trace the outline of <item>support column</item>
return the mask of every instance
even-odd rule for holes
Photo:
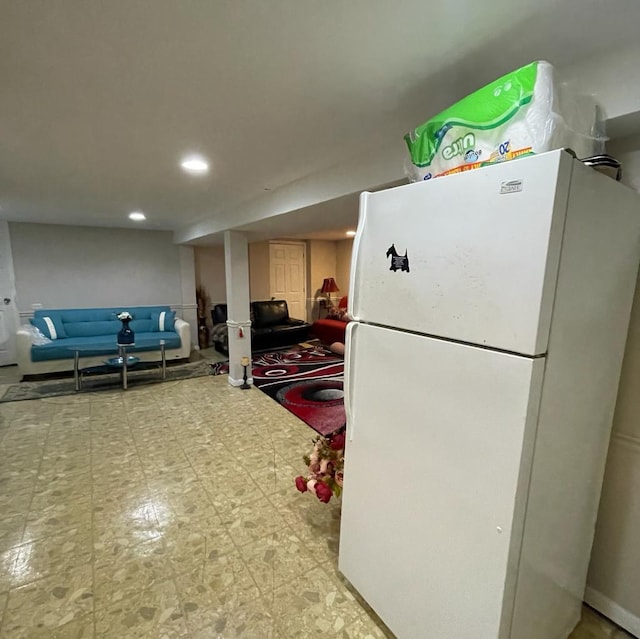
[[[191,328],[191,350],[199,349],[198,342],[198,333],[197,310],[195,291],[196,285],[195,273],[194,250],[192,246],[179,246],[180,268],[182,299],[182,309],[180,313],[181,318],[189,323]]]
[[[229,371],[228,380],[231,385],[240,386],[243,382],[243,371],[242,360],[245,356],[250,360],[247,370],[248,382],[253,383],[251,372],[251,333],[249,279],[248,244],[246,237],[243,233],[235,231],[225,231],[224,236],[227,303],[227,314],[229,362]]]

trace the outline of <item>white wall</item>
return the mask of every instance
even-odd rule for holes
[[[16,223],[10,223],[9,228],[13,254],[16,284],[16,303],[22,318],[32,313],[32,304],[41,304],[43,308],[62,308],[168,304],[181,311],[186,301],[193,298],[193,292],[182,289],[189,285],[182,282],[182,264],[185,252],[190,252],[193,264],[192,249],[174,245],[172,232]]]
[[[336,280],[340,288],[340,296],[348,295],[350,282],[350,272],[353,243],[353,239],[346,239],[336,242]]]
[[[618,397],[588,580],[586,601],[636,635],[640,636],[640,397],[638,390],[640,383],[640,281],[636,291]],[[607,151],[623,162],[623,181],[640,192],[640,135],[609,144]]]
[[[212,305],[219,303],[226,303],[225,257],[224,246],[200,246],[194,248],[195,261],[196,283],[205,287],[210,299]]]
[[[307,275],[308,282],[307,293],[307,318],[310,323],[321,316],[321,310],[318,303],[318,295],[325,278],[332,277],[337,280],[336,273],[336,241],[312,240],[307,243],[307,260],[308,264]],[[338,286],[342,289],[342,283],[337,281]],[[342,293],[332,294],[332,297]]]
[[[249,244],[250,296],[251,301],[270,299],[270,250],[268,241],[262,241]]]

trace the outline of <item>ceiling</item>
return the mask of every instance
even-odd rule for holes
[[[533,59],[546,59],[563,67],[637,37],[640,12],[638,0],[445,0],[242,0],[113,0],[106,2],[95,0],[0,0],[0,217],[12,221],[131,227],[127,214],[137,208],[147,213],[145,228],[177,230],[215,216],[284,185],[401,138],[406,131],[482,84]],[[314,224],[292,223],[288,233],[340,232],[355,222],[355,199],[310,211]],[[199,152],[210,158],[212,170],[206,177],[189,177],[179,170],[179,159],[187,152]],[[262,222],[255,234],[282,233]]]

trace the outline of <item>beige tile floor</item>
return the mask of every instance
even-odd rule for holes
[[[135,388],[57,398],[0,404],[0,639],[173,638],[273,639],[323,637],[376,639],[390,635],[355,597],[336,572],[340,504],[323,505],[309,495],[301,495],[293,488],[293,477],[303,470],[301,455],[308,450],[313,433],[302,423],[258,390],[233,389],[221,375]],[[585,607],[585,618],[571,639],[620,638],[628,636]],[[0,373],[0,383],[12,382],[10,371]]]

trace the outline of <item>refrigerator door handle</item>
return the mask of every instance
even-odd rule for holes
[[[352,359],[355,355],[355,344],[354,340],[356,329],[358,322],[352,321],[346,325],[345,344],[346,342],[345,355],[344,382],[344,402],[347,426],[347,439],[352,442],[354,435],[354,423],[351,398],[352,378],[352,374],[353,366],[351,365]]]

